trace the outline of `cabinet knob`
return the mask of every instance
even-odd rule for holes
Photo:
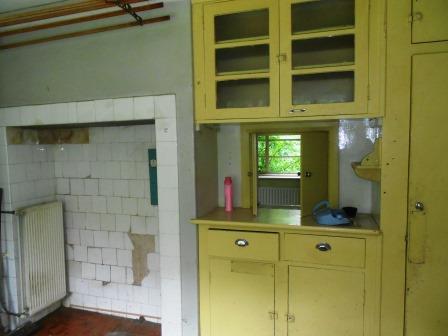
[[[424,209],[425,208],[423,203],[419,201],[418,200],[415,204],[415,209],[419,211],[423,211]]]
[[[327,243],[319,243],[314,247],[317,249],[322,252],[326,252],[331,250],[331,245]]]
[[[246,239],[239,239],[235,240],[235,245],[239,247],[246,247],[250,244],[249,243]]]
[[[298,113],[302,113],[307,111],[307,109],[303,108],[299,108],[301,109],[291,109],[287,112],[290,114]]]
[[[295,322],[295,316],[291,314],[286,314],[286,320],[288,323],[292,323]]]

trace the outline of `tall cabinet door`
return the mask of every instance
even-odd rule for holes
[[[447,150],[448,146],[448,136],[446,130],[448,119],[447,109],[448,99],[446,84],[448,76],[448,53],[420,54],[413,57],[412,70],[411,140],[410,154],[408,248],[406,314],[406,336],[445,336],[448,331],[448,321],[447,317],[448,307],[448,255],[447,251],[448,233],[448,226],[445,219],[447,214],[446,197],[448,189],[448,178],[447,174],[448,160]]]
[[[313,207],[320,201],[328,199],[328,166],[329,140],[327,132],[306,132],[301,134],[301,183],[300,187],[301,199],[301,206],[302,216],[307,216],[312,214]]]
[[[340,0],[336,1],[324,0],[315,1],[305,0],[281,0],[280,5],[280,75],[281,80],[280,87],[281,100],[280,115],[284,117],[295,116],[367,113],[368,70],[368,44],[369,0]]]
[[[279,85],[277,56],[278,52],[278,2],[274,0],[238,0],[204,5],[204,25],[206,110],[207,118],[214,119],[231,119],[273,117],[278,116],[278,95]]]
[[[347,271],[306,267],[289,267],[289,274],[288,336],[312,336],[321,335],[344,336],[362,336],[364,328],[363,324],[364,316],[364,273],[359,271]]]
[[[256,336],[275,336],[275,268],[273,264],[241,261],[235,260],[210,258],[210,335],[204,336],[226,336],[233,335]]]
[[[444,0],[413,0],[412,17],[412,43],[431,42],[448,40],[448,23],[447,19],[448,13],[448,1]]]

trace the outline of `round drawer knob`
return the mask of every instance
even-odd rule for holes
[[[246,247],[250,244],[249,243],[246,239],[238,239],[235,241],[235,245],[239,247]]]
[[[317,249],[322,252],[326,252],[331,250],[331,245],[327,243],[319,243],[315,246],[316,248]]]

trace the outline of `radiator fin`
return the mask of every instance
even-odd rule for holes
[[[262,206],[299,206],[299,188],[275,187],[258,187],[258,203]]]
[[[46,308],[66,296],[66,275],[65,270],[63,217],[62,202],[53,202],[22,209],[19,211],[20,219],[21,253],[23,269],[24,297],[25,305],[30,315],[32,315]]]

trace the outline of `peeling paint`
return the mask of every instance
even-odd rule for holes
[[[128,233],[129,237],[133,244],[134,248],[132,252],[132,257],[134,285],[141,285],[142,281],[149,273],[147,258],[149,253],[155,252],[155,235],[137,234]]]

